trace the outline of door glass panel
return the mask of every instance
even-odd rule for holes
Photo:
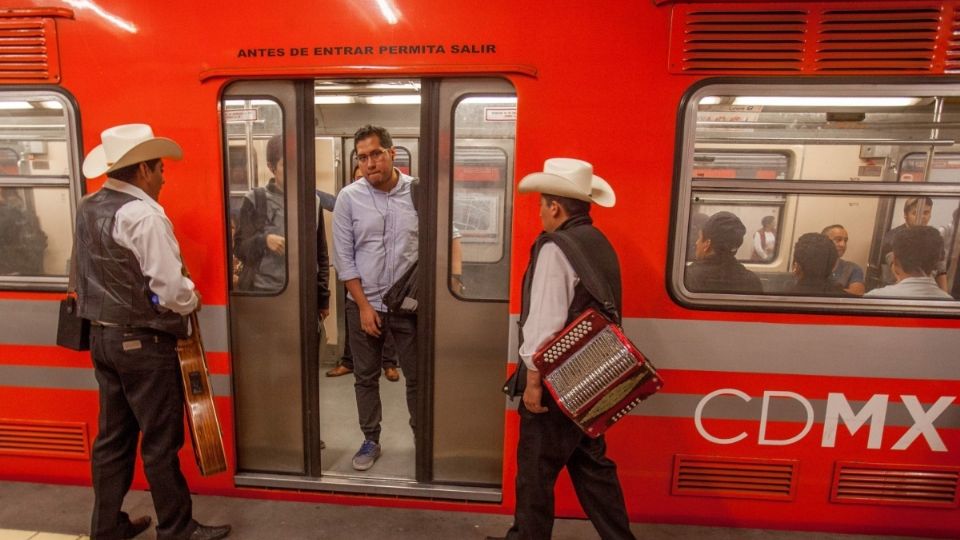
[[[453,223],[450,244],[450,289],[456,296],[467,299],[500,300],[508,300],[509,266],[506,255],[509,251],[510,227],[508,217],[512,212],[512,155],[515,136],[516,97],[473,96],[462,99],[455,108],[455,144],[453,174]]]
[[[283,115],[278,103],[268,100],[226,100],[225,113],[228,152],[227,157],[228,182],[230,193],[230,225],[233,262],[232,291],[254,294],[276,294],[283,290],[287,281],[285,184],[282,129]]]

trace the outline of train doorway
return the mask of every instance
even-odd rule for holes
[[[502,473],[504,399],[498,391],[508,350],[508,302],[516,98],[512,85],[500,79],[335,80],[233,83],[221,103],[234,270],[230,298],[231,357],[233,361],[238,485],[493,501],[499,501]],[[369,471],[353,471],[350,460],[364,438],[359,428],[352,373],[335,378],[324,375],[341,360],[348,337],[344,314],[345,295],[332,266],[331,206],[339,190],[353,180],[353,133],[364,124],[382,125],[392,133],[397,151],[395,167],[420,179],[418,195],[421,302],[418,311],[418,426],[415,433],[408,427],[403,375],[397,383],[381,377],[383,455]],[[323,218],[330,252],[330,316],[317,328],[317,222]],[[282,253],[273,250],[278,239],[255,238],[250,218],[259,205],[273,212],[272,233],[285,239]],[[251,278],[250,262],[273,274]],[[278,151],[283,155],[282,169],[276,166]]]

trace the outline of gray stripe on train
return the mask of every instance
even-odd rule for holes
[[[98,386],[92,367],[71,368],[39,366],[6,366],[0,365],[0,386],[74,390],[97,390]],[[230,375],[212,374],[211,379],[211,385],[215,396],[232,396],[232,384]]]
[[[4,322],[0,327],[0,343],[25,345],[56,346],[57,323],[59,315],[59,301],[13,300],[0,300],[0,317]],[[228,352],[227,310],[225,306],[204,306],[200,312],[199,317],[205,350],[209,352]]]
[[[858,377],[950,381],[960,381],[960,370],[952,366],[960,346],[960,331],[949,328],[925,328],[827,325],[631,318],[624,321],[624,332],[658,369],[694,370],[766,374],[790,374],[835,377]],[[517,362],[518,316],[511,316],[508,354],[511,362]]]

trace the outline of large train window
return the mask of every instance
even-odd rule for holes
[[[0,287],[10,289],[56,290],[65,288],[72,246],[73,214],[80,193],[78,147],[75,113],[72,103],[61,94],[52,91],[0,92]]]
[[[512,185],[512,156],[515,138],[516,98],[512,96],[475,96],[461,99],[454,112],[454,134],[455,138],[452,198],[452,237],[450,241],[450,288],[455,295],[468,299],[504,301],[508,299],[509,266],[506,262],[509,246]]]
[[[853,85],[717,85],[700,87],[689,96],[684,113],[682,163],[679,181],[671,280],[672,293],[686,304],[716,307],[774,307],[902,313],[960,313],[958,267],[960,236],[956,234],[960,209],[960,88],[948,92],[941,86],[872,86],[869,90]]]
[[[271,99],[226,99],[223,110],[227,152],[227,180],[230,198],[230,235],[233,256],[232,291],[250,294],[279,294],[287,284],[286,229],[286,198],[284,194],[285,179],[283,127],[283,113],[279,104]]]

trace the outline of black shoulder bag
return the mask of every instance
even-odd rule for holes
[[[69,277],[67,295],[60,303],[57,333],[57,345],[77,351],[84,351],[89,350],[90,321],[78,316],[78,301],[75,289],[76,283],[76,252],[75,244],[71,254],[71,267]]]
[[[416,313],[418,305],[419,291],[418,262],[414,262],[412,266],[393,284],[383,297],[383,302],[390,313],[404,314],[408,315]],[[412,178],[410,195],[415,211],[418,211],[418,200],[417,187],[419,182],[419,178]]]

